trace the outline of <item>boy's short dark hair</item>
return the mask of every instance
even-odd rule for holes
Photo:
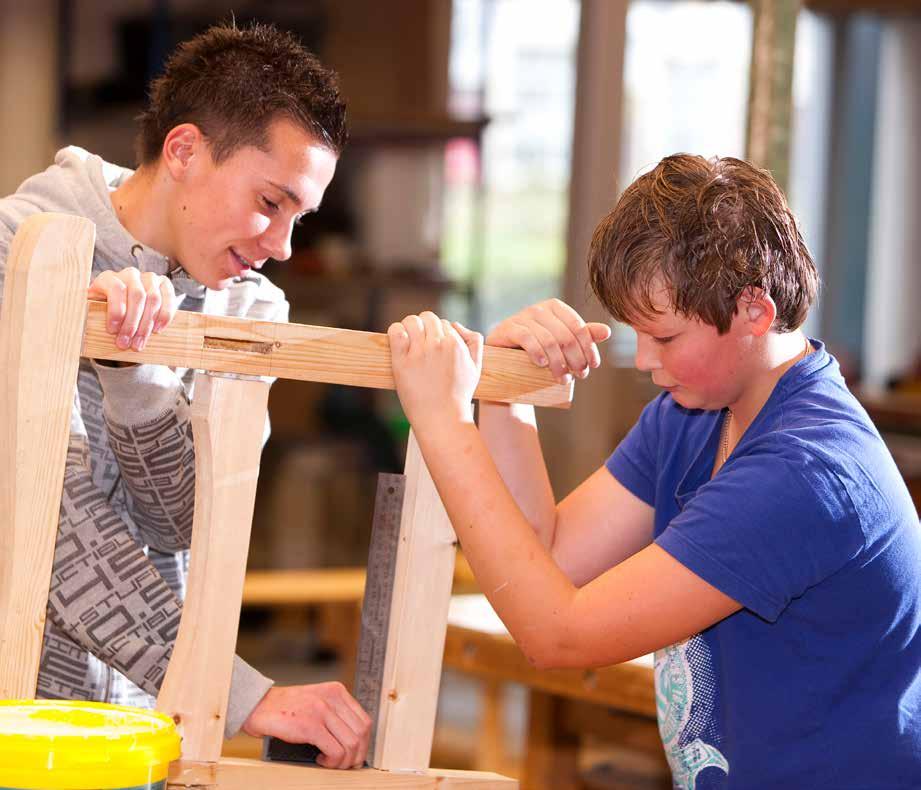
[[[783,194],[768,172],[741,160],[676,154],[661,160],[655,168],[634,181],[595,230],[589,253],[590,282],[597,297],[615,319],[626,323],[656,314],[653,299],[657,288],[664,284],[676,312],[714,326],[720,334],[727,332],[737,308],[737,301],[749,287],[762,288],[777,305],[776,332],[789,332],[801,326],[818,290],[817,270]]]
[[[221,24],[213,27],[180,45],[168,60],[164,73],[151,83],[148,107],[141,116],[136,151],[140,166],[158,161],[167,132],[179,124],[192,123],[199,127],[209,142],[212,157],[217,164],[243,146],[252,145],[265,149],[268,144],[268,128],[275,119],[285,118],[298,125],[338,156],[347,142],[345,103],[340,97],[338,80],[334,72],[324,67],[292,34],[264,24],[254,24],[243,28]]]

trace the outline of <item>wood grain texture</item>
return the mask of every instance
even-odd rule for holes
[[[32,698],[35,692],[55,541],[58,526],[71,412],[73,405],[85,308],[85,294],[91,271],[96,228],[87,219],[57,214],[40,214],[25,220],[14,237],[7,260],[0,329],[0,370],[4,371],[0,394],[0,622],[0,698]]]
[[[151,336],[143,352],[118,349],[105,327],[105,302],[88,301],[83,355],[92,358],[159,364],[193,369],[238,373],[384,389],[394,389],[388,338],[385,334],[305,325],[268,322],[179,311],[165,331]],[[486,347],[483,371],[475,398],[495,401],[528,403],[539,406],[567,408],[572,400],[573,384],[563,385],[556,383],[548,369],[534,366],[522,350]]]
[[[213,762],[220,757],[232,669],[267,406],[268,385],[265,381],[222,378],[200,373],[195,376],[192,421],[195,449],[195,506],[189,580],[179,632],[157,703],[157,709],[173,717],[183,738],[182,751],[184,759]]]
[[[429,770],[417,773],[380,771],[371,768],[347,771],[326,769],[314,766],[268,763],[252,760],[225,758],[214,764],[193,764],[178,762],[171,767],[168,783],[170,790],[192,787],[213,787],[219,790],[319,790],[439,790],[517,790],[518,782],[493,773],[446,770]]]
[[[424,461],[413,432],[409,436],[405,469],[406,485],[393,587],[385,661],[373,758],[368,761],[377,769],[421,770],[429,767],[456,550],[454,532]]]

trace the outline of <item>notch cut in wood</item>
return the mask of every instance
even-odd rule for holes
[[[264,342],[207,336],[203,338],[203,349],[225,350],[243,353],[270,354],[275,348],[280,347],[281,343]]]

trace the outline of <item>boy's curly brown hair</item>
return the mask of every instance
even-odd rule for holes
[[[179,45],[167,62],[164,73],[151,83],[147,109],[139,117],[140,128],[136,143],[138,165],[152,164],[158,160],[165,137],[172,128],[183,123],[192,123],[199,127],[208,141],[213,160],[219,164],[244,145],[267,148],[269,127],[276,119],[286,118],[302,128],[338,157],[347,142],[345,103],[340,96],[337,76],[318,61],[292,34],[264,24],[254,24],[242,28],[222,23]]]
[[[664,285],[675,311],[714,326],[723,335],[729,328],[740,298],[751,288],[762,288],[777,305],[776,332],[791,332],[802,324],[818,290],[817,270],[784,196],[768,172],[736,158],[706,158],[681,153],[662,159],[654,169],[636,179],[623,193],[613,210],[599,223],[593,235],[588,258],[591,285],[599,300],[616,320],[628,323],[657,313],[653,300],[658,289]]]

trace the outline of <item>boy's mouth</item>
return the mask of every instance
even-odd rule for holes
[[[240,267],[244,272],[251,269],[257,269],[261,268],[261,264],[248,259],[241,255],[234,249],[230,247],[230,251]]]

